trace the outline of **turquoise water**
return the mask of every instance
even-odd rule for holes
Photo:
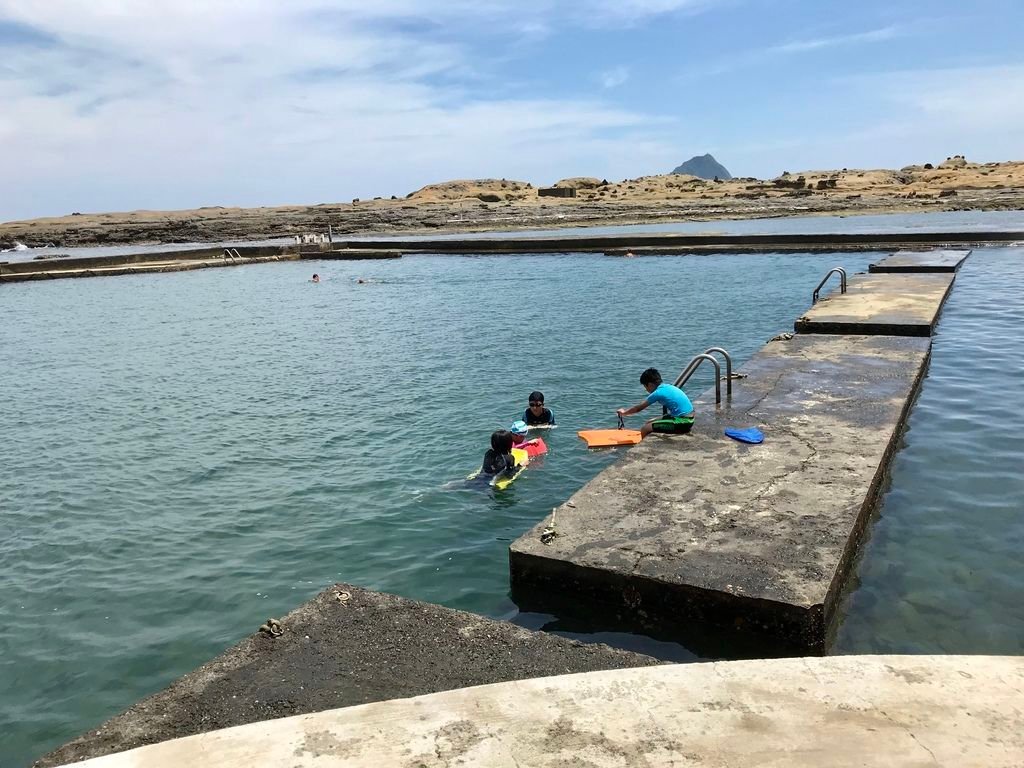
[[[933,344],[931,367],[908,423],[903,448],[891,465],[891,489],[886,493],[858,571],[857,586],[847,599],[835,649],[841,653],[1024,654],[1024,441],[1024,335],[1024,248],[976,250],[963,266],[942,315]]]
[[[6,759],[17,766],[116,713],[253,632],[267,617],[283,614],[332,581],[341,580],[494,616],[511,617],[516,609],[508,598],[507,545],[614,459],[614,452],[586,452],[576,429],[614,425],[614,408],[641,400],[638,373],[653,364],[673,375],[706,346],[725,345],[741,363],[808,307],[811,290],[829,267],[863,269],[877,254],[664,257],[623,260],[594,255],[495,257],[411,257],[396,261],[287,263],[177,273],[14,284],[0,286],[0,386],[6,406],[0,480],[0,611],[0,671],[8,689],[0,704]],[[544,391],[561,427],[545,435],[551,451],[502,495],[467,487],[459,481],[478,466],[491,432],[518,417],[535,387]],[[712,383],[706,374],[690,388],[697,393]],[[314,270],[326,278],[319,285],[307,282]]]

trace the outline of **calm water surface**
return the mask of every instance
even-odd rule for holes
[[[910,418],[903,446],[891,466],[891,490],[886,494],[859,569],[857,588],[848,598],[837,644],[838,653],[875,653],[1024,654],[1024,365],[1024,249],[976,250],[961,269],[934,338],[930,370]]]
[[[256,629],[267,616],[282,614],[337,579],[502,618],[516,614],[508,592],[507,544],[613,460],[615,453],[588,453],[574,434],[581,427],[613,425],[613,408],[641,399],[637,374],[651,363],[673,373],[709,345],[724,345],[742,362],[807,308],[810,290],[831,265],[860,271],[876,254],[667,257],[624,260],[593,255],[501,257],[413,257],[394,262],[276,264],[230,269],[5,285],[0,292],[0,391],[7,404],[0,465],[0,673],[8,684],[0,708],[6,764],[18,766],[163,686]],[[1021,384],[1024,250],[977,250],[959,276],[935,340],[932,364],[851,594],[837,642],[839,652],[1024,653],[1023,495],[1024,388]],[[544,390],[561,426],[546,436],[551,452],[502,495],[465,487],[460,480],[478,465],[490,432],[519,416],[531,388]],[[671,658],[686,658],[685,650],[653,648]],[[707,377],[693,380],[692,394],[711,384]],[[319,286],[306,282],[314,270],[327,278]]]
[[[0,669],[8,692],[0,701],[7,761],[17,766],[158,689],[337,579],[494,616],[514,615],[508,592],[507,545],[614,459],[614,452],[588,452],[574,434],[579,428],[614,425],[614,408],[641,400],[638,373],[653,364],[673,375],[706,346],[723,345],[742,362],[803,311],[820,276],[834,264],[861,270],[878,254],[665,257],[625,260],[593,255],[501,257],[418,257],[378,262],[282,263],[231,269],[3,285],[0,291],[0,389],[6,406],[0,480]],[[551,453],[501,495],[468,488],[459,481],[478,466],[491,432],[518,418],[532,389],[543,389],[561,427],[546,435]],[[320,285],[307,282],[313,270],[326,278]],[[712,382],[693,380],[695,392]]]

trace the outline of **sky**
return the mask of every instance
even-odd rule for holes
[[[899,167],[960,154],[981,162],[1024,158],[1024,2],[1013,0],[420,0],[0,0],[0,221],[82,212],[335,202],[407,194],[428,183],[460,178],[507,178],[546,184],[572,175],[620,179],[667,172],[693,155],[711,152],[733,175],[772,178],[788,170]]]

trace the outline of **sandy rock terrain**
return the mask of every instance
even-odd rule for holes
[[[589,225],[772,217],[802,215],[967,210],[1024,210],[1024,162],[976,164],[956,155],[938,164],[912,165],[898,170],[870,169],[812,170],[786,173],[775,179],[736,178],[728,181],[709,181],[686,175],[656,175],[618,181],[585,177],[559,180],[554,186],[576,188],[576,198],[538,197],[536,183],[506,179],[458,180],[429,185],[406,196],[328,204],[251,208],[207,207],[193,210],[79,214],[0,224],[0,245],[63,246],[217,241],[279,237],[332,228],[336,234],[411,234],[508,229],[531,229]]]

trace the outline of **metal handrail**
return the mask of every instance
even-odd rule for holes
[[[694,357],[675,381],[675,386],[680,387],[684,385],[697,369],[701,363],[706,360],[711,362],[715,369],[716,404],[721,404],[721,371],[719,362],[714,356],[704,353]]]
[[[841,279],[840,290],[841,294],[845,294],[847,290],[847,274],[844,268],[839,267],[835,267],[828,272],[814,291],[812,295],[812,305],[818,302],[820,291],[832,274],[838,273]]]
[[[725,361],[726,369],[727,397],[731,399],[732,391],[732,361],[731,356],[724,348],[716,347],[707,348],[704,353],[709,355],[715,353],[721,354]]]
[[[240,253],[234,248],[225,248],[221,258],[241,259]]]

